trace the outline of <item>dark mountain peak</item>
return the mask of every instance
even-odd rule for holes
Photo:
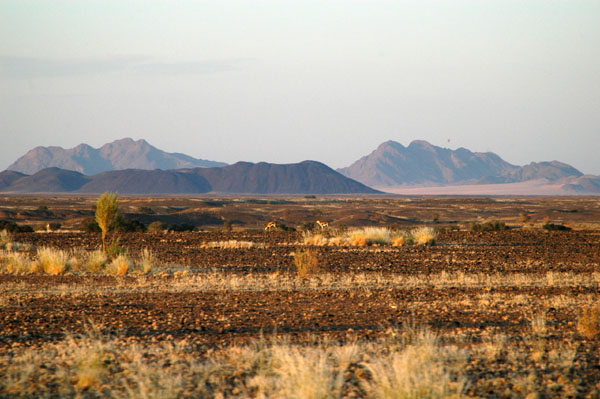
[[[282,165],[263,162],[258,163],[240,162],[225,167],[205,168],[190,168],[174,170],[152,170],[130,169],[102,172],[89,177],[77,172],[51,167],[38,172],[30,176],[23,175],[18,172],[8,171],[0,176],[0,191],[19,192],[74,192],[101,193],[107,191],[114,191],[125,194],[193,194],[210,192],[227,193],[271,194],[370,194],[379,192],[338,173],[324,164],[314,161],[305,161],[300,163]],[[4,176],[7,184],[1,185]]]

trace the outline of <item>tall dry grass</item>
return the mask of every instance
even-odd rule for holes
[[[354,342],[347,344],[323,341],[308,345],[292,344],[284,340],[260,341],[243,346],[233,346],[214,351],[209,357],[196,356],[187,341],[157,343],[149,346],[124,342],[114,337],[103,335],[99,326],[91,326],[83,335],[68,335],[64,340],[38,347],[16,349],[0,354],[0,397],[54,397],[69,398],[92,397],[143,398],[196,398],[237,397],[302,399],[339,398],[349,389],[363,388],[367,398],[460,397],[464,390],[458,370],[464,365],[458,349],[441,347],[435,336],[425,335],[406,345],[393,345],[388,338],[375,342]],[[357,369],[370,371],[358,374],[353,371]]]

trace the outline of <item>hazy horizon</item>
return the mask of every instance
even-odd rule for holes
[[[59,2],[6,1],[0,2],[0,130],[5,140],[0,148],[0,171],[36,146],[74,147],[82,142],[95,147],[126,137],[144,139],[161,150],[230,163],[238,161],[289,163],[313,159],[335,168],[344,167],[373,151],[381,143],[390,139],[405,145],[420,138],[440,147],[495,153],[514,165],[556,160],[570,164],[584,173],[600,175],[600,45],[600,2],[590,1],[384,1],[298,0],[166,2],[162,1],[105,1]]]

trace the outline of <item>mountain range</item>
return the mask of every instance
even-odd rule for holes
[[[600,194],[600,176],[585,175],[573,167],[559,161],[535,162],[523,166],[513,165],[492,152],[473,152],[465,148],[451,149],[439,147],[422,140],[413,141],[406,147],[396,141],[386,141],[369,154],[349,166],[336,171],[321,163],[313,161],[282,165],[262,162],[258,163],[239,162],[232,165],[193,158],[183,154],[164,152],[141,140],[127,138],[109,143],[96,150],[85,144],[66,150],[60,147],[37,147],[18,159],[5,171],[0,173],[0,192],[64,192],[97,193],[109,191],[132,194],[186,194],[209,193],[290,194],[364,194],[382,192],[406,194],[524,194],[531,195]]]
[[[203,193],[260,194],[373,194],[377,191],[344,176],[325,165],[314,161],[305,161],[297,164],[279,164],[239,162],[235,164],[216,168],[194,168],[170,170],[153,170],[131,169],[104,172],[89,176],[76,172],[53,167],[44,169],[32,175],[28,175],[8,170],[0,173],[0,192],[98,193],[113,191],[123,194],[199,194]]]
[[[518,188],[529,194],[546,193],[551,185],[553,194],[593,194],[600,193],[600,176],[586,176],[574,167],[558,161],[542,162],[533,162],[524,166],[513,165],[491,152],[473,152],[464,148],[453,150],[436,146],[421,140],[415,140],[406,147],[396,141],[386,141],[371,153],[348,166],[337,171],[368,186],[387,192],[406,193],[444,193],[444,189],[432,190],[417,190],[417,188],[455,186],[486,186],[482,192],[497,190],[502,186],[510,192],[516,183],[522,184]],[[530,182],[531,190],[527,191],[525,182]],[[461,190],[456,189],[451,192],[455,194]],[[470,188],[469,193],[477,192]]]
[[[82,144],[70,149],[55,146],[45,147],[37,147],[31,150],[11,164],[7,169],[31,175],[43,169],[53,167],[80,172],[86,175],[92,175],[106,171],[130,169],[145,169],[149,170],[158,169],[167,170],[184,168],[225,166],[225,163],[193,158],[187,155],[178,153],[168,153],[158,149],[144,140],[135,141],[130,138],[125,138],[104,145],[97,149],[86,144]]]

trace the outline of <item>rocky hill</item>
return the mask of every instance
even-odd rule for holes
[[[195,168],[172,170],[147,170],[133,169],[105,172],[89,176],[76,172],[53,168],[48,168],[31,175],[18,175],[11,171],[0,172],[0,182],[7,182],[0,188],[2,192],[97,193],[113,191],[123,194],[196,194],[209,192],[231,194],[373,194],[379,192],[346,177],[325,165],[314,161],[305,161],[297,164],[280,164],[240,162],[229,166],[214,168]]]
[[[149,170],[160,169],[164,170],[199,167],[217,167],[227,165],[223,163],[198,159],[179,153],[168,153],[158,149],[144,140],[133,141],[130,137],[102,145],[98,150],[86,144],[82,144],[70,149],[55,146],[34,148],[18,159],[7,169],[31,175],[50,167],[57,167],[61,169],[76,171],[86,175],[92,175],[106,171],[130,169],[142,169]]]

